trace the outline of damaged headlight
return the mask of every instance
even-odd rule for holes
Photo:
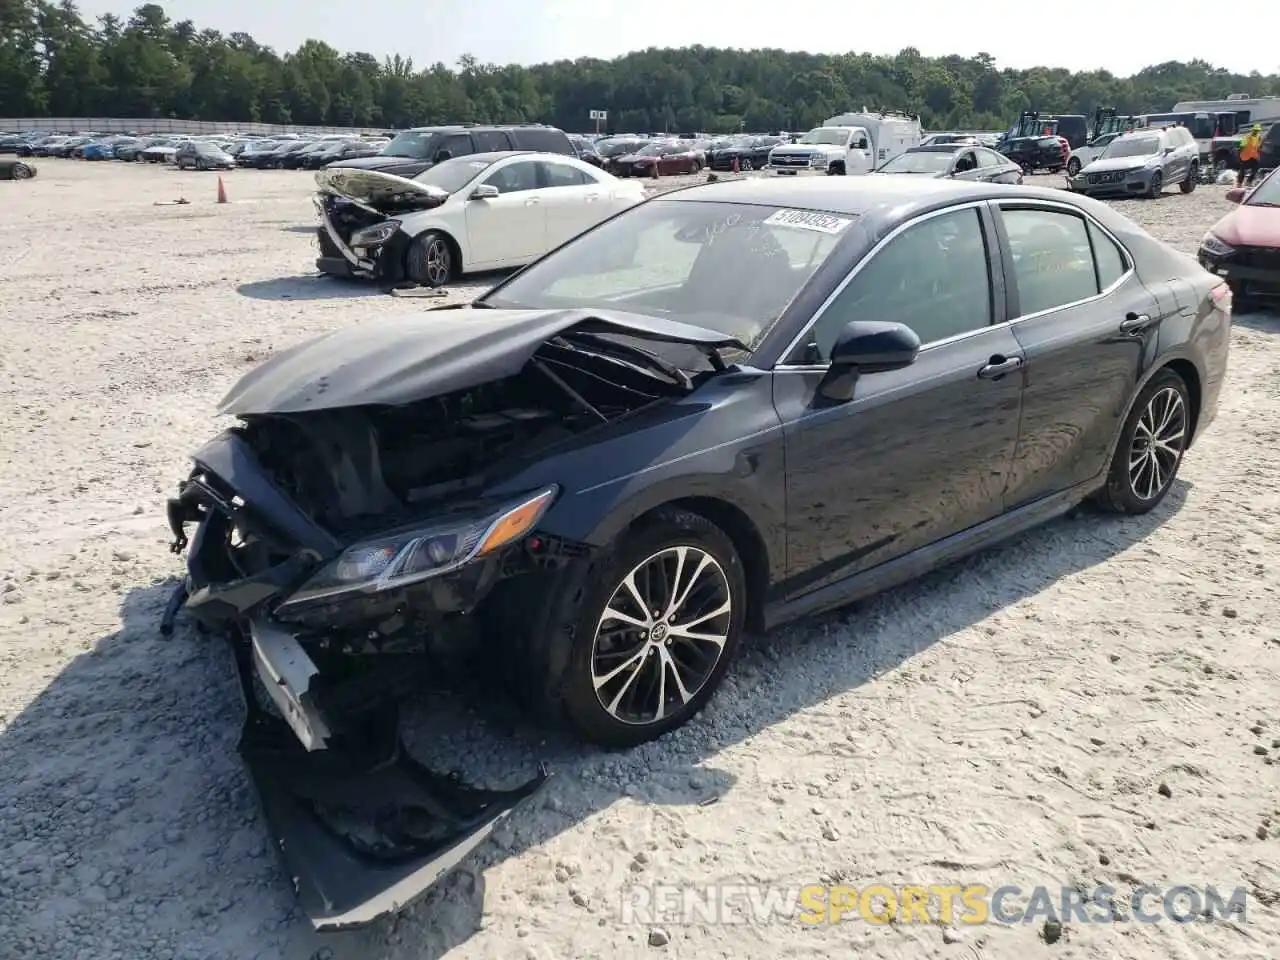
[[[350,242],[351,246],[372,246],[381,244],[386,242],[396,233],[401,223],[397,220],[388,220],[356,231],[351,235]]]
[[[481,517],[466,517],[388,534],[353,545],[316,573],[281,605],[281,609],[305,602],[353,593],[372,593],[405,586],[447,573],[522,538],[532,530],[555,499],[559,487],[551,486]]]

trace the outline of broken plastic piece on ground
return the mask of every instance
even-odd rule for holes
[[[153,205],[159,206],[168,205],[186,205],[191,202],[185,198],[179,198],[174,200],[167,200],[155,201]]]
[[[510,791],[491,791],[467,787],[453,777],[440,775],[411,759],[400,742],[392,718],[363,749],[306,751],[284,721],[260,707],[253,686],[253,667],[244,643],[232,640],[246,717],[238,747],[257,793],[265,821],[297,891],[299,902],[316,931],[333,931],[360,927],[406,908],[459,865],[490,836],[499,823],[542,787],[550,775],[543,766],[534,778]]]
[[[391,296],[398,297],[421,298],[441,298],[447,296],[447,291],[443,288],[435,288],[415,286],[407,286],[403,287],[393,287],[389,292]]]

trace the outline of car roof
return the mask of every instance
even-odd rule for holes
[[[969,200],[984,200],[1002,192],[985,184],[939,180],[891,177],[779,177],[715,181],[669,192],[655,199],[686,201],[721,202],[816,209],[858,216],[883,208],[906,205],[925,207]],[[1025,188],[1036,192],[1037,197],[1060,200],[1065,191],[1040,188]]]
[[[903,152],[912,153],[922,153],[926,152],[941,153],[954,153],[966,149],[971,149],[979,144],[973,143],[952,143],[938,144],[933,144],[921,145],[909,148]]]

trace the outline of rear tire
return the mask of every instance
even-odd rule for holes
[[[460,264],[456,263],[452,245],[448,237],[440,231],[429,230],[413,240],[406,254],[405,271],[407,278],[420,285],[435,288],[442,287],[452,279]]]
[[[1192,163],[1189,168],[1188,174],[1185,180],[1179,185],[1180,191],[1184,194],[1190,194],[1195,190],[1198,183],[1199,175],[1199,165],[1196,163]]]
[[[559,640],[568,646],[568,660],[554,687],[560,705],[544,704],[539,713],[558,712],[582,739],[603,746],[622,749],[650,741],[686,723],[704,707],[719,685],[736,652],[745,619],[746,583],[743,565],[729,537],[703,516],[663,507],[642,524],[623,533],[608,552],[577,578],[568,578],[546,606],[545,630],[529,639],[526,686],[547,674],[546,649]],[[650,609],[642,610],[636,600],[646,600]]]
[[[1127,418],[1114,454],[1105,486],[1093,497],[1098,506],[1108,512],[1135,515],[1146,513],[1158,506],[1167,494],[1178,472],[1192,429],[1190,397],[1185,381],[1174,370],[1164,369],[1157,373],[1138,395]]]

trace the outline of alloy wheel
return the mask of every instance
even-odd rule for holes
[[[445,241],[436,238],[428,244],[424,252],[424,263],[425,273],[430,283],[437,286],[443,285],[449,278],[451,268],[449,251]]]
[[[1187,420],[1185,403],[1180,392],[1172,387],[1166,387],[1153,394],[1135,425],[1129,459],[1129,478],[1132,491],[1137,498],[1145,502],[1159,497],[1172,480],[1185,446]]]
[[[631,725],[654,725],[686,707],[706,684],[721,659],[732,622],[733,600],[725,570],[709,552],[694,546],[672,546],[659,551],[635,566],[621,581],[605,606],[596,628],[591,659],[592,680],[599,704],[614,720]]]

